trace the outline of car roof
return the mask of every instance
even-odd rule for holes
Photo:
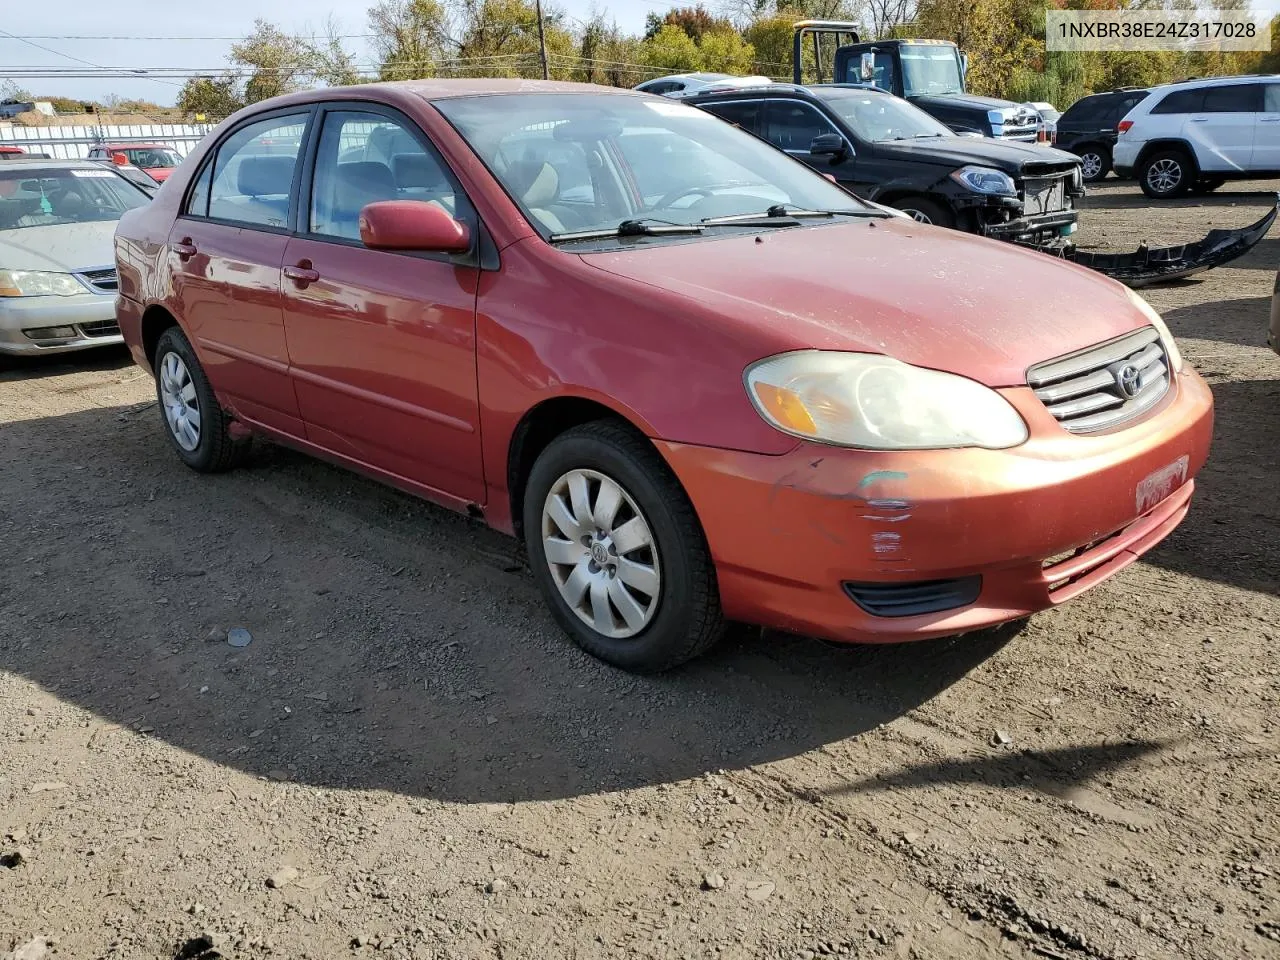
[[[107,142],[99,144],[94,144],[95,147],[107,149],[174,149],[169,145],[160,143],[142,142]]]
[[[1206,87],[1227,86],[1264,80],[1280,80],[1280,74],[1244,74],[1240,75],[1196,78],[1165,84],[1152,88],[1152,92],[1159,91],[1163,92],[1200,87]]]
[[[651,96],[643,92],[589,83],[511,78],[478,78],[444,79],[432,78],[313,89],[258,102],[246,109],[245,116],[284,106],[308,104],[328,100],[358,99],[365,95],[371,100],[381,100],[387,91],[396,91],[411,94],[428,101],[435,101],[464,97],[542,94],[588,94],[631,96]]]
[[[92,169],[99,170],[104,169],[104,164],[87,160],[73,160],[51,159],[32,157],[18,157],[5,161],[0,166],[0,170],[22,169],[27,168],[58,169]]]

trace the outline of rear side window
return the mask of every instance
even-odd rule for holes
[[[1078,101],[1067,110],[1061,119],[1059,123],[1089,123],[1100,122],[1104,120],[1108,105],[1108,97],[1089,97]]]
[[[307,124],[308,113],[273,117],[252,123],[238,129],[219,146],[213,167],[208,209],[208,217],[252,225],[285,228],[288,223],[290,194]]]
[[[1204,90],[1200,89],[1174,91],[1166,95],[1159,103],[1155,104],[1151,111],[1152,114],[1166,114],[1195,113],[1204,110]]]
[[[1204,91],[1204,103],[1203,110],[1207,112],[1259,112],[1262,108],[1261,86],[1257,84],[1236,84],[1209,88]]]
[[[757,128],[758,117],[762,101],[729,101],[702,105],[704,109],[726,121],[742,128],[748,132],[755,133]]]

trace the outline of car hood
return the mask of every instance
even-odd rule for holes
[[[108,267],[114,264],[113,235],[118,221],[111,220],[72,224],[60,224],[0,230],[0,269],[55,271],[71,273],[87,269]]]
[[[1078,165],[1080,161],[1074,155],[1048,147],[986,138],[944,136],[900,141],[881,141],[877,145],[884,155],[897,159],[942,164],[958,167],[971,164],[993,167],[1009,173],[1018,173],[1027,165],[1061,164],[1065,167]]]
[[[920,95],[911,97],[910,102],[927,110],[929,105],[957,108],[968,108],[977,111],[988,111],[994,109],[1001,109],[1011,106],[1018,106],[1010,101],[966,93],[951,95]]]
[[[811,348],[886,354],[912,364],[959,374],[994,387],[1024,385],[1029,367],[1147,325],[1121,285],[1093,272],[1031,250],[898,218],[774,230],[770,232],[582,255],[588,266],[675,293],[690,301],[691,322],[723,324],[727,333],[767,353]]]

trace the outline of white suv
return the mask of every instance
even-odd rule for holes
[[[1216,189],[1228,180],[1280,176],[1280,75],[1232,77],[1184,82],[1157,87],[1119,122],[1117,143],[1113,151],[1113,165],[1119,177],[1136,176],[1144,193],[1151,198],[1178,197],[1192,190],[1205,191]]]

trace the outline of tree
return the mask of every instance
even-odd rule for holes
[[[751,72],[755,55],[754,47],[743,39],[742,35],[731,27],[706,32],[701,38],[700,49],[703,70],[733,74],[747,74]]]
[[[701,52],[690,36],[678,26],[665,23],[651,39],[645,41],[642,46],[644,62],[649,65],[665,73],[680,73],[700,70],[702,66],[702,57]]]
[[[8,79],[0,83],[0,102],[31,102],[34,98],[30,92],[18,86],[15,81]]]
[[[353,55],[343,46],[340,34],[340,25],[331,15],[325,26],[325,38],[322,44],[311,46],[311,67],[314,78],[327,86],[338,86],[353,85],[362,81]]]
[[[596,13],[583,26],[579,37],[578,62],[572,79],[621,87],[629,87],[657,74],[655,70],[642,66],[642,42],[638,37],[624,35],[614,21],[606,21],[603,14]]]
[[[645,40],[652,40],[664,25],[676,26],[683,30],[698,46],[708,32],[733,30],[732,22],[728,18],[713,16],[701,2],[694,6],[673,8],[661,17],[654,13],[647,14]]]
[[[436,76],[437,62],[456,51],[456,44],[450,36],[448,14],[439,0],[384,0],[368,12],[373,47],[380,61],[380,77],[384,80],[400,80]]]
[[[255,24],[254,32],[243,41],[232,46],[230,59],[235,64],[249,69],[251,73],[244,89],[244,101],[250,104],[302,88],[313,75],[316,67],[315,51],[304,39],[286,33],[266,20],[258,19]]]
[[[225,118],[245,105],[236,75],[228,73],[220,77],[202,76],[188,79],[177,97],[177,107],[187,116],[203,115],[215,119]]]

